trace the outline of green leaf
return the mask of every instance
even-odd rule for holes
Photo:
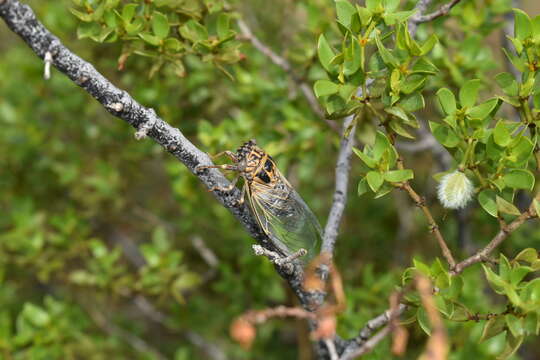
[[[505,360],[509,358],[514,355],[521,345],[524,339],[524,336],[516,337],[512,336],[511,334],[507,334],[506,345],[504,351],[497,356],[497,360]]]
[[[383,0],[384,7],[386,12],[393,12],[398,8],[400,1],[401,0]]]
[[[48,325],[51,321],[50,316],[47,312],[40,307],[36,306],[31,303],[25,303],[22,312],[22,316],[30,323],[37,327],[44,327]]]
[[[448,89],[446,88],[441,88],[436,94],[440,104],[445,114],[450,115],[454,114],[456,111],[456,102],[454,94]]]
[[[526,61],[518,56],[516,56],[512,53],[503,48],[503,51],[509,60],[514,66],[517,69],[521,72],[523,72],[527,71],[528,67],[527,66]]]
[[[319,38],[317,47],[318,49],[318,57],[321,64],[326,71],[330,73],[334,73],[338,67],[330,64],[335,55],[333,51],[327,41],[325,37],[321,34]]]
[[[511,203],[502,198],[503,197],[496,196],[496,203],[499,214],[500,213],[519,216],[521,213],[517,207],[516,207]]]
[[[353,16],[357,13],[356,8],[347,0],[336,0],[336,10],[338,21],[347,28],[350,30]]]
[[[382,6],[382,0],[366,0],[365,4],[367,8],[368,9],[372,11],[377,11],[381,10]]]
[[[489,283],[493,290],[499,294],[504,294],[507,287],[508,287],[508,283],[507,283],[498,275],[493,272],[490,268],[483,264],[482,265],[483,269],[486,277]]]
[[[345,76],[349,76],[355,73],[360,69],[362,57],[361,48],[357,41],[353,40],[350,45],[350,46],[345,49],[344,57],[343,70]]]
[[[380,131],[377,131],[376,136],[375,142],[373,147],[373,151],[372,153],[374,160],[378,162],[386,151],[391,152],[395,157],[395,150],[394,148],[388,139],[385,134]]]
[[[70,12],[74,15],[80,20],[84,22],[91,22],[92,20],[92,14],[90,14],[76,10],[77,9],[70,9]]]
[[[369,167],[371,168],[375,168],[377,164],[377,162],[367,155],[358,149],[357,148],[353,148],[353,152]]]
[[[434,75],[439,72],[438,68],[428,60],[422,57],[413,65],[411,73],[413,74],[417,73],[419,74]]]
[[[410,94],[415,91],[421,88],[425,84],[426,80],[426,75],[414,74],[409,76],[401,83],[401,92],[405,94]]]
[[[124,23],[124,30],[125,28],[127,34],[131,36],[137,36],[139,32],[140,32],[144,25],[142,20],[140,18],[136,18],[132,23]]]
[[[348,83],[339,86],[339,90],[338,92],[340,97],[347,102],[351,99],[358,89],[358,87],[352,84]]]
[[[417,10],[410,10],[408,11],[402,11],[391,13],[384,13],[383,17],[385,24],[390,26],[395,24],[399,22],[404,22],[413,15],[416,11]]]
[[[425,107],[425,103],[424,98],[420,92],[415,92],[411,94],[401,98],[399,102],[399,107],[408,112],[414,112],[424,108]]]
[[[389,124],[391,129],[397,133],[397,134],[409,139],[415,139],[414,135],[413,135],[406,130],[401,124],[402,123],[400,120],[392,119]]]
[[[534,149],[534,144],[527,136],[522,136],[519,140],[511,145],[512,147],[510,153],[510,157],[514,163],[520,163],[528,160]]]
[[[459,100],[462,107],[472,107],[476,102],[479,88],[481,84],[480,80],[476,79],[473,79],[466,82],[461,88],[459,92]]]
[[[220,13],[218,17],[217,24],[217,32],[218,36],[220,39],[224,39],[228,37],[229,36],[231,32],[230,27],[230,19],[229,15],[224,13]]]
[[[496,200],[495,202],[496,195],[495,191],[488,189],[481,191],[478,195],[478,201],[483,209],[489,214],[494,217],[497,217],[498,214]]]
[[[167,16],[159,12],[155,11],[152,15],[152,29],[155,36],[162,40],[166,38],[168,38],[167,37],[169,33],[169,25],[168,21]]]
[[[511,96],[516,96],[518,95],[518,91],[519,89],[518,84],[514,77],[510,73],[504,72],[495,76],[495,79],[497,83],[501,88],[506,95]]]
[[[332,94],[336,94],[339,90],[339,85],[332,82],[328,80],[317,80],[314,85],[314,90],[316,97],[320,97],[327,96]]]
[[[509,145],[512,140],[512,138],[510,132],[503,121],[499,120],[496,125],[493,131],[493,137],[496,144],[502,147],[507,147],[505,146]]]
[[[179,30],[182,37],[194,43],[204,40],[208,39],[208,33],[206,28],[195,20],[189,20],[180,27]]]
[[[365,178],[363,178],[359,181],[357,191],[358,192],[358,196],[360,196],[367,192],[369,188],[367,182]]]
[[[514,337],[518,337],[523,335],[523,322],[521,318],[516,317],[516,316],[511,314],[507,314],[506,316],[505,314],[505,321],[509,329]]]
[[[510,270],[510,284],[513,286],[517,286],[523,279],[526,275],[533,271],[534,270],[530,267],[526,266],[519,266]]]
[[[379,50],[379,54],[384,63],[393,67],[398,67],[398,62],[396,59],[389,50],[385,48],[380,39],[378,35],[376,35],[375,39],[378,50]]]
[[[437,141],[447,148],[451,148],[455,147],[460,143],[460,139],[456,133],[448,126],[429,121],[429,125],[432,132]]]
[[[377,199],[382,197],[391,192],[394,188],[394,187],[389,184],[385,183],[384,183],[375,194],[373,199]]]
[[[536,249],[532,248],[527,248],[523,250],[514,258],[514,260],[527,262],[531,264],[537,260],[538,258],[538,253]]]
[[[531,36],[533,31],[533,28],[531,20],[527,14],[523,11],[519,9],[513,9],[515,17],[514,24],[514,35],[518,40],[523,40]]]
[[[430,275],[431,277],[431,270],[429,266],[421,261],[415,258],[413,258],[413,262],[414,268],[424,275],[429,277]]]
[[[534,186],[535,181],[535,177],[530,171],[523,169],[515,169],[517,170],[512,170],[508,173],[504,175],[503,179],[506,185],[511,188],[517,189],[521,189],[532,190]]]
[[[433,48],[438,41],[438,39],[436,35],[435,34],[431,34],[421,47],[421,51],[419,55],[424,55],[426,54],[433,49]]]
[[[506,327],[506,323],[504,317],[494,317],[486,321],[483,329],[482,334],[479,340],[479,342],[485,341],[497,335],[498,335],[504,331]]]
[[[419,307],[417,313],[417,317],[418,323],[421,328],[427,335],[431,335],[431,329],[429,319],[424,308],[423,307]]]
[[[466,112],[469,117],[473,119],[483,120],[484,119],[491,114],[498,105],[501,99],[498,98],[492,98],[481,104],[477,106],[471,108]]]
[[[409,180],[414,178],[414,174],[412,170],[410,169],[405,169],[401,170],[397,170],[387,171],[384,175],[384,179],[389,182],[401,182]]]
[[[398,118],[407,122],[410,120],[404,110],[399,107],[395,106],[396,107],[385,108],[384,111],[388,113],[397,117]]]
[[[380,188],[384,181],[383,177],[379,172],[373,171],[369,171],[366,176],[366,178],[368,185],[369,185],[373,192],[378,192],[376,191]]]
[[[164,40],[164,47],[168,50],[175,52],[177,52],[183,48],[183,45],[178,39],[174,38],[168,38]]]
[[[370,21],[371,21],[373,13],[368,9],[364,7],[362,7],[357,4],[358,5],[356,5],[359,16],[361,23],[363,26],[367,26]]]
[[[132,4],[128,4],[123,7],[122,12],[122,16],[121,14],[122,20],[126,23],[127,23],[131,22],[136,10],[139,5],[134,3]]]
[[[139,33],[138,36],[146,42],[154,46],[159,46],[161,42],[161,39],[148,33]]]

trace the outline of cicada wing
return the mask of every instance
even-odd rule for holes
[[[298,194],[286,182],[275,188],[255,183],[249,191],[249,202],[257,220],[262,228],[272,240],[278,249],[286,254],[290,254],[295,252],[302,248],[306,249],[309,253],[302,259],[308,261],[316,255],[321,238],[322,230],[315,216]]]

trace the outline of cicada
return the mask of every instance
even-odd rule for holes
[[[307,255],[301,259],[306,262],[314,257],[320,242],[322,232],[320,224],[314,214],[278,169],[272,157],[256,145],[255,140],[249,140],[237,149],[236,153],[227,150],[215,156],[226,155],[232,160],[233,164],[205,166],[200,166],[199,169],[210,168],[219,168],[225,170],[237,172],[237,176],[227,188],[214,188],[209,190],[222,190],[231,191],[240,177],[245,181],[240,202],[247,198],[249,207],[261,228],[271,240],[276,248],[285,255],[293,254],[302,248],[307,250]]]

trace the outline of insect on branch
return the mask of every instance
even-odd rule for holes
[[[159,144],[181,162],[209,189],[218,186],[225,186],[230,183],[219,171],[212,169],[199,173],[195,169],[201,165],[212,165],[211,159],[186,138],[179,129],[173,127],[157,115],[153,109],[145,107],[132,98],[130,94],[118,88],[94,68],[92,64],[82,59],[71,51],[39,21],[30,7],[17,0],[0,0],[0,16],[9,28],[23,40],[39,58],[44,59],[47,52],[54,54],[51,61],[47,55],[50,64],[70,78],[73,82],[82,88],[101,104],[110,114],[123,120],[133,127],[138,130],[137,137],[142,138],[147,136]],[[269,239],[252,215],[246,205],[238,202],[241,195],[239,190],[233,189],[229,192],[213,192],[214,197],[237,218],[251,236],[264,246],[270,246]],[[302,270],[300,266],[296,266],[293,272],[278,271],[288,282],[303,304],[311,301],[302,287]]]

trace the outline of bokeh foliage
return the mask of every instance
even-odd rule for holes
[[[408,35],[406,23],[415,2],[369,0],[362,6],[346,1],[188,1],[28,1],[45,24],[75,51],[140,102],[153,108],[209,154],[235,148],[250,137],[258,140],[323,223],[332,199],[335,160],[339,138],[310,108],[290,76],[242,39],[234,20],[241,16],[267,45],[291,61],[297,74],[310,83],[329,117],[339,123],[342,116],[355,113],[359,140],[364,143],[356,151],[351,178],[362,198],[351,193],[337,246],[336,261],[343,276],[348,304],[339,321],[339,335],[352,338],[366,321],[388,308],[387,298],[398,286],[407,285],[413,268],[429,276],[440,290],[436,298],[451,338],[451,359],[491,359],[505,354],[519,359],[518,344],[523,358],[538,356],[539,287],[537,252],[540,230],[537,222],[524,225],[502,246],[497,265],[476,265],[451,278],[421,213],[392,184],[407,180],[425,195],[453,252],[461,259],[474,247],[484,246],[497,230],[496,214],[511,220],[539,181],[532,154],[537,138],[522,125],[539,124],[539,18],[511,8],[510,0],[470,1],[454,7],[450,16],[419,26],[415,40]],[[293,321],[273,321],[261,326],[254,348],[248,354],[230,340],[227,333],[231,320],[248,309],[295,303],[294,297],[266,260],[252,255],[249,236],[183,166],[149,141],[136,142],[129,127],[106,113],[90,97],[56,71],[49,81],[42,80],[42,63],[3,25],[0,29],[0,74],[0,155],[0,356],[17,359],[86,358],[156,358],[152,348],[172,359],[206,358],[207,354],[193,340],[194,333],[219,347],[231,358],[307,358],[310,350],[306,329]],[[477,201],[469,207],[466,225],[456,214],[437,205],[433,175],[461,167],[477,186]],[[419,127],[428,128],[452,156],[452,168],[440,169],[435,154],[402,152],[398,144],[411,142]],[[411,339],[406,358],[415,358],[422,350],[429,327],[421,306],[407,314]],[[506,13],[517,19],[507,65],[498,40]],[[201,238],[219,259],[217,265],[206,263],[194,243]],[[365,358],[390,359],[388,339]],[[144,340],[150,346],[144,350],[135,348],[126,333]],[[140,307],[142,298],[163,315],[164,319]],[[397,153],[403,154],[406,169],[397,168]],[[407,301],[418,305],[418,298],[411,294]]]

